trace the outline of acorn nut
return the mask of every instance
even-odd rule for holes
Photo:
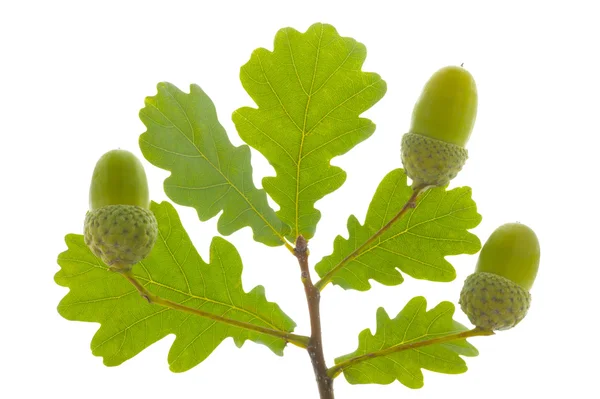
[[[156,218],[149,208],[150,204],[148,186],[145,172],[142,164],[132,153],[122,150],[114,150],[108,152],[101,157],[97,163],[93,173],[90,189],[90,209],[86,214],[84,225],[84,241],[93,253],[114,271],[124,272],[130,270],[132,266],[148,256],[157,238],[158,228]]]
[[[402,136],[401,156],[406,174],[413,180],[413,188],[432,186],[444,186],[460,172],[468,157],[468,153],[465,147],[470,136],[476,119],[478,98],[475,81],[470,73],[462,67],[449,66],[436,71],[425,85],[413,111],[410,131]]]
[[[529,292],[538,272],[540,257],[540,246],[534,231],[525,225],[518,223],[508,223],[495,230],[483,247],[480,253],[475,273],[471,274],[465,281],[460,297],[459,304],[474,326],[489,330],[506,330],[516,326],[526,315],[531,305],[531,296]]]

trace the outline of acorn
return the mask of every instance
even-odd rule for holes
[[[531,297],[530,292],[538,272],[540,257],[540,248],[538,239],[534,231],[527,226],[519,223],[509,223],[501,226],[495,230],[484,245],[479,256],[475,272],[466,279],[460,295],[459,305],[474,326],[488,330],[505,330],[515,327],[526,315],[531,305]]]
[[[476,120],[478,97],[475,81],[471,74],[461,66],[447,66],[435,72],[426,84],[413,110],[410,131],[402,136],[401,156],[405,171],[413,182],[413,188],[431,186],[445,186],[460,172],[468,157],[468,153],[465,147],[469,139]]]
[[[112,150],[103,155],[96,164],[91,181],[89,202],[90,208],[86,215],[84,223],[84,241],[93,253],[114,271],[125,272],[130,270],[132,266],[147,257],[154,245],[158,232],[158,226],[155,216],[149,209],[150,203],[147,179],[143,166],[137,157],[128,151],[122,150]]]

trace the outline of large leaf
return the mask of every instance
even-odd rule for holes
[[[119,274],[107,270],[107,266],[92,254],[85,244],[81,235],[66,235],[67,250],[59,255],[58,262],[62,269],[55,276],[56,283],[71,289],[58,306],[59,313],[66,319],[100,323],[100,327],[92,339],[91,347],[94,355],[102,356],[106,365],[115,366],[134,356],[153,343],[170,334],[177,335],[168,355],[171,370],[177,372],[185,371],[200,363],[227,337],[232,337],[239,347],[248,339],[265,345],[280,356],[286,343],[281,339],[149,303],[140,296],[134,287]],[[290,333],[296,325],[277,305],[266,300],[263,286],[258,286],[246,294],[241,283],[242,262],[234,246],[218,236],[213,239],[210,249],[210,264],[205,263],[200,257],[182,226],[176,211],[169,203],[151,204],[159,224],[159,236],[151,254],[143,261],[134,266],[133,271],[139,281],[154,294],[173,301],[232,319]]]
[[[268,204],[265,192],[256,188],[253,183],[249,148],[245,145],[236,147],[231,144],[224,129],[218,121],[214,105],[208,96],[196,85],[191,85],[189,95],[168,83],[159,83],[158,94],[145,100],[145,106],[140,112],[140,118],[148,130],[140,136],[139,142],[141,150],[146,159],[154,165],[172,172],[164,183],[165,193],[178,204],[194,207],[203,222],[223,211],[218,221],[218,229],[221,234],[228,235],[246,226],[252,227],[255,240],[273,246],[282,244],[289,228],[280,221]]]
[[[415,278],[443,282],[452,281],[456,276],[455,268],[444,258],[449,255],[474,254],[480,250],[481,244],[478,237],[466,231],[477,226],[482,218],[477,212],[475,203],[471,198],[471,190],[468,186],[447,191],[443,188],[430,189],[419,199],[416,208],[409,211],[388,230],[372,243],[360,254],[339,268],[343,259],[364,243],[397,214],[412,194],[412,189],[407,183],[407,177],[402,169],[396,169],[383,178],[372,200],[367,213],[364,225],[361,225],[355,216],[351,215],[347,223],[349,238],[345,239],[341,236],[335,237],[333,254],[322,259],[316,266],[316,270],[321,277],[327,276],[334,283],[346,289],[367,290],[371,287],[369,278],[386,285],[398,285],[404,280],[398,269]]]
[[[369,383],[388,384],[396,380],[411,388],[419,388],[423,386],[423,375],[421,369],[450,374],[457,374],[467,371],[466,363],[460,356],[478,356],[478,351],[464,339],[440,344],[434,344],[406,350],[370,359],[354,364],[343,370],[344,376],[350,384],[365,384]],[[354,357],[404,344],[423,341],[465,331],[468,329],[452,319],[455,308],[451,302],[443,302],[426,312],[427,303],[424,297],[414,297],[395,318],[391,320],[383,307],[377,310],[377,329],[374,336],[367,328],[359,334],[359,345],[357,351],[334,360],[338,364]]]
[[[331,25],[315,24],[305,34],[287,27],[276,34],[273,53],[261,47],[254,51],[249,62],[242,67],[240,76],[243,86],[257,105],[257,109],[246,107],[238,109],[233,115],[233,120],[242,139],[263,154],[275,169],[277,176],[263,178],[263,186],[267,192],[280,206],[278,216],[292,228],[290,241],[301,235],[308,239],[313,236],[321,214],[314,206],[315,202],[340,187],[347,176],[341,168],[329,165],[332,158],[347,152],[374,132],[375,126],[370,120],[358,117],[385,95],[386,85],[379,75],[360,71],[366,56],[365,46],[350,38],[341,37]]]

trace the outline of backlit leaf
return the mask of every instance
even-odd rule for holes
[[[106,366],[116,366],[133,357],[152,344],[170,334],[177,335],[168,356],[171,370],[177,372],[186,371],[206,359],[219,344],[228,337],[232,337],[238,348],[248,339],[265,345],[278,355],[282,355],[286,343],[282,339],[149,303],[139,295],[135,288],[118,273],[111,272],[86,246],[81,235],[70,234],[66,236],[68,250],[59,255],[58,262],[62,269],[55,276],[56,283],[71,289],[58,306],[59,312],[65,319],[101,323],[91,343],[93,355],[102,356]],[[210,249],[210,263],[205,263],[194,248],[174,208],[167,201],[160,204],[153,203],[151,208],[159,223],[159,236],[151,254],[133,268],[136,279],[152,293],[166,299],[232,319],[290,333],[296,325],[276,304],[266,300],[264,288],[259,285],[249,292],[244,291],[241,281],[242,262],[234,246],[222,238],[214,237]]]
[[[389,384],[397,380],[409,388],[420,388],[424,385],[422,369],[449,374],[457,374],[467,371],[466,363],[460,356],[478,356],[478,351],[464,339],[444,343],[429,345],[377,357],[354,364],[343,370],[344,376],[350,384]],[[377,310],[377,329],[374,335],[367,328],[359,334],[359,346],[355,352],[335,359],[336,365],[354,357],[405,344],[427,340],[469,330],[452,319],[455,308],[451,302],[443,302],[426,312],[427,303],[424,297],[414,297],[395,318],[391,320],[383,307]]]
[[[289,228],[279,220],[268,204],[265,191],[256,188],[253,183],[249,148],[245,145],[238,147],[232,145],[224,129],[218,121],[214,104],[198,85],[191,85],[189,94],[183,92],[170,83],[159,83],[156,96],[146,98],[144,107],[140,112],[140,118],[147,128],[146,132],[140,136],[139,143],[144,157],[155,166],[171,171],[171,175],[164,182],[165,193],[176,203],[195,208],[201,221],[206,221],[223,211],[218,220],[218,229],[221,234],[228,235],[249,225],[254,233],[254,239],[270,246],[282,245]]]
[[[279,218],[293,228],[288,238],[293,242],[300,234],[309,240],[314,234],[321,213],[314,207],[316,201],[339,188],[345,180],[347,174],[340,168],[329,165],[332,158],[345,153],[373,134],[375,127],[371,120],[358,117],[382,98],[387,86],[378,74],[361,71],[366,55],[365,46],[350,38],[341,37],[331,25],[314,24],[304,34],[290,28],[281,29],[275,37],[274,52],[261,48],[254,51],[249,62],[241,68],[240,78],[245,89],[259,108],[240,107],[233,115],[233,120],[242,139],[264,155],[276,171],[276,176],[263,178],[263,188],[280,205]]]
[[[386,285],[396,285],[402,283],[403,277],[399,270],[415,278],[441,282],[452,281],[456,276],[455,268],[444,258],[449,255],[470,254],[477,253],[481,247],[480,239],[467,231],[480,223],[481,217],[477,212],[475,203],[471,198],[471,189],[467,187],[456,188],[448,191],[443,188],[435,188],[427,191],[419,198],[415,209],[410,210],[388,230],[379,237],[360,254],[341,267],[340,262],[358,248],[395,216],[411,196],[412,188],[407,185],[407,177],[402,169],[396,169],[388,174],[381,182],[371,202],[363,226],[352,214],[347,223],[349,238],[345,239],[341,236],[335,237],[333,254],[322,259],[316,266],[316,270],[321,277],[331,277],[331,282],[347,289],[368,290],[371,286],[368,280],[372,279]]]

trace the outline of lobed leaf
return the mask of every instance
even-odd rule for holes
[[[233,120],[241,138],[264,155],[276,171],[276,176],[263,178],[263,187],[281,208],[276,214],[293,229],[288,237],[293,243],[300,234],[309,240],[314,234],[321,213],[314,207],[316,201],[339,188],[345,180],[346,174],[341,168],[330,165],[331,159],[347,152],[357,144],[371,136],[376,128],[372,121],[358,117],[382,98],[387,86],[378,74],[361,71],[366,55],[365,46],[350,38],[341,37],[332,26],[320,23],[311,26],[304,34],[289,27],[277,32],[272,53],[262,47],[254,51],[249,62],[241,68],[240,78],[245,89],[259,108],[242,107],[233,113]]]
[[[169,368],[175,372],[185,371],[205,360],[224,339],[231,336],[239,348],[247,339],[263,344],[281,356],[286,343],[281,339],[149,303],[140,296],[135,288],[118,273],[111,272],[86,246],[81,235],[70,234],[66,236],[68,250],[59,255],[58,260],[61,269],[55,276],[56,283],[71,289],[58,306],[59,313],[68,320],[96,322],[101,324],[91,343],[93,355],[102,356],[106,366],[116,366],[133,357],[155,342],[170,334],[177,335],[168,355]],[[152,203],[151,209],[157,218],[159,229],[158,239],[150,255],[132,268],[137,280],[154,294],[179,303],[232,319],[286,332],[292,332],[296,324],[275,304],[266,300],[264,288],[259,285],[247,293],[243,289],[241,280],[242,262],[234,246],[222,238],[214,237],[210,249],[210,263],[205,263],[200,257],[183,227],[176,211],[168,202]]]
[[[349,366],[343,370],[346,380],[352,384],[390,384],[396,380],[410,388],[420,388],[424,385],[422,369],[449,374],[457,374],[467,371],[466,362],[459,356],[478,356],[478,350],[465,340],[461,339],[447,343],[434,344],[392,353],[385,356],[371,358]],[[383,307],[377,310],[377,329],[374,335],[367,328],[359,334],[359,345],[355,352],[335,359],[335,363],[338,364],[354,357],[401,345],[440,337],[469,330],[452,319],[455,308],[451,302],[442,302],[432,309],[426,312],[427,303],[425,297],[414,297],[395,318],[391,320]]]
[[[471,188],[462,187],[447,191],[443,188],[430,189],[419,199],[415,208],[409,211],[388,230],[367,247],[363,252],[341,267],[341,262],[364,243],[397,214],[412,194],[412,189],[407,183],[407,177],[402,169],[396,169],[384,177],[371,201],[363,226],[354,215],[350,216],[347,224],[349,235],[348,240],[338,235],[334,241],[334,249],[332,254],[323,258],[315,267],[318,274],[323,277],[331,278],[331,282],[344,288],[365,291],[371,288],[369,278],[386,285],[396,285],[402,283],[403,277],[399,270],[415,278],[441,282],[452,281],[456,276],[455,268],[444,258],[449,255],[470,254],[477,253],[481,247],[480,239],[466,230],[476,227],[481,222],[481,217],[477,212],[475,203],[471,198]]]
[[[232,145],[224,129],[218,121],[214,104],[198,85],[191,85],[189,94],[183,92],[170,83],[158,83],[156,96],[146,98],[144,108],[138,114],[148,130],[140,136],[139,143],[144,157],[154,165],[172,172],[164,183],[165,194],[176,203],[195,208],[201,221],[207,221],[222,211],[218,221],[218,231],[226,236],[248,225],[252,228],[255,240],[271,246],[285,244],[284,236],[289,232],[289,227],[282,223],[268,204],[265,191],[256,188],[252,180],[252,169],[250,161],[250,149],[245,145],[238,147]]]

